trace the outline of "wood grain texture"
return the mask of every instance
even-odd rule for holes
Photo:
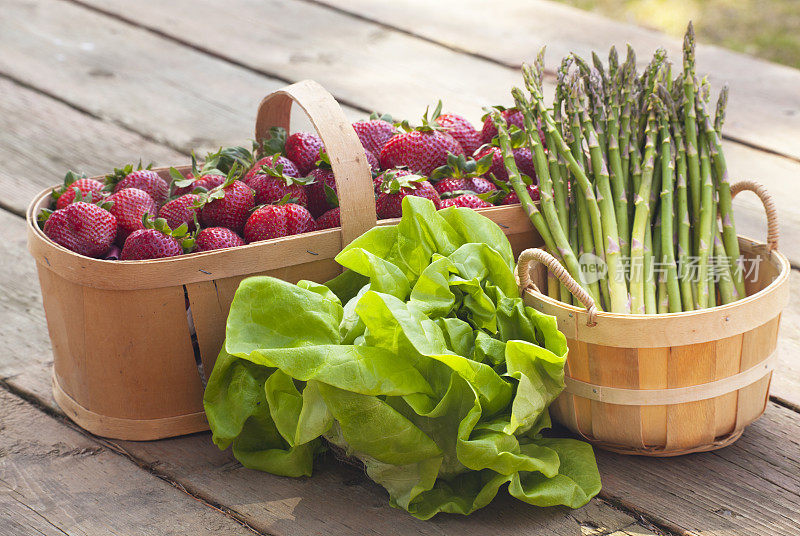
[[[0,536],[52,535],[97,536],[109,534],[130,534],[160,536],[185,534],[208,535],[221,534],[243,536],[252,532],[221,512],[194,499],[89,438],[4,390],[0,390],[0,421],[2,428],[0,435]]]
[[[681,62],[681,41],[652,30],[605,18],[597,14],[550,1],[508,1],[490,4],[480,0],[446,0],[442,1],[414,0],[402,2],[376,2],[369,0],[313,0],[317,4],[326,4],[459,50],[466,51],[511,66],[533,61],[540,47],[547,44],[549,66],[553,71],[562,57],[573,51],[586,58],[596,49],[603,58],[613,43],[623,56],[626,43],[634,45],[641,68],[648,62],[656,48],[665,47],[676,66]],[[699,44],[697,51],[698,74],[709,74],[709,80],[717,90],[725,83],[730,84],[732,97],[729,104],[725,132],[748,143],[800,158],[800,146],[796,142],[800,129],[800,94],[796,91],[800,81],[800,71],[714,46]],[[479,29],[475,28],[476,21],[481,21]]]
[[[73,107],[122,126],[186,153],[195,148],[200,152],[231,144],[247,145],[251,139],[257,105],[265,95],[286,84],[285,80],[260,74],[219,59],[68,2],[43,0],[8,0],[0,13],[0,25],[5,29],[0,36],[0,72],[58,98]],[[196,24],[184,32],[201,34],[222,33],[212,22],[223,20],[215,12],[207,32]],[[347,107],[344,112],[352,119],[364,114]],[[149,152],[133,155],[148,162]],[[88,165],[97,166],[99,158],[88,159]],[[181,19],[199,21],[197,17],[186,17],[183,13]],[[83,157],[92,156],[91,150],[84,150]],[[180,29],[172,27],[168,33],[177,33]],[[239,27],[234,33],[242,34]]]
[[[769,403],[765,416],[748,427],[739,441],[719,451],[658,460],[598,452],[598,461],[603,477],[603,495],[647,513],[649,518],[679,534],[689,536],[746,535],[796,536],[800,530],[800,469],[797,454],[800,450],[800,421],[794,411]]]

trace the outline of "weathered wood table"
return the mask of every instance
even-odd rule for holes
[[[589,534],[800,535],[800,304],[793,302],[783,316],[780,363],[765,416],[749,428],[735,445],[716,452],[669,459],[647,459],[597,452],[604,486],[601,496],[579,511],[533,508],[500,494],[493,504],[470,517],[441,515],[424,523],[388,506],[386,494],[355,469],[322,459],[312,478],[288,479],[243,469],[228,453],[217,451],[206,434],[146,443],[108,441],[88,435],[67,421],[52,400],[50,389],[51,356],[33,262],[26,252],[23,211],[35,192],[58,181],[69,168],[95,174],[140,157],[160,163],[184,162],[189,151],[242,143],[251,135],[256,105],[265,94],[289,82],[312,77],[330,89],[354,119],[374,109],[412,118],[441,97],[447,109],[478,119],[483,104],[507,102],[510,86],[519,83],[517,68],[547,42],[551,64],[571,49],[583,54],[631,42],[643,60],[662,44],[678,59],[679,43],[662,35],[547,2],[486,3],[479,0],[380,2],[365,0],[237,0],[223,3],[182,0],[3,0],[0,21],[0,305],[0,535],[191,534]],[[800,72],[711,47],[699,46],[699,67],[718,88],[724,81],[731,85],[726,151],[735,178],[756,178],[767,185],[777,200],[783,227],[782,250],[800,266]],[[763,238],[764,218],[754,197],[736,200],[740,232]]]

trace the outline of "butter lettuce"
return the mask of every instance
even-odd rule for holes
[[[576,440],[543,437],[541,431],[550,425],[547,407],[563,389],[567,345],[553,318],[526,307],[518,296],[512,250],[502,231],[492,222],[472,210],[452,207],[438,212],[430,201],[410,195],[403,200],[403,216],[398,225],[377,227],[355,240],[336,257],[346,272],[324,285],[306,281],[294,285],[270,277],[253,277],[242,281],[233,301],[227,323],[226,338],[205,392],[204,405],[217,447],[230,449],[243,466],[286,476],[311,475],[314,457],[331,443],[362,462],[368,475],[388,490],[391,504],[425,520],[440,512],[467,514],[488,504],[503,485],[513,497],[534,505],[580,507],[600,491],[600,480],[591,446]]]

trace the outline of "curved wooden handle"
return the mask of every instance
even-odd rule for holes
[[[597,309],[593,298],[571,276],[558,260],[544,250],[536,248],[532,248],[523,251],[519,256],[517,270],[519,285],[522,290],[531,289],[538,291],[530,277],[531,268],[533,263],[538,262],[546,266],[549,271],[586,307],[588,316],[587,326],[591,327],[596,325]]]
[[[375,205],[374,188],[370,169],[365,152],[355,132],[334,97],[318,83],[311,80],[304,80],[281,89],[265,97],[260,104],[256,118],[255,137],[258,143],[267,138],[271,127],[283,127],[289,134],[292,103],[297,103],[308,116],[324,144],[334,173],[339,200],[343,247],[377,224]]]
[[[736,183],[731,186],[731,196],[732,198],[742,191],[750,191],[756,194],[760,199],[764,207],[767,218],[767,244],[770,251],[777,250],[779,237],[779,226],[777,212],[773,199],[765,187],[756,181],[750,180],[744,180]]]

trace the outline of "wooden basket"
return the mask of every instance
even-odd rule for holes
[[[527,250],[519,257],[518,274],[526,305],[556,317],[560,329],[567,337],[569,351],[565,374],[566,389],[551,407],[554,419],[601,448],[621,453],[654,456],[671,456],[717,449],[736,441],[746,427],[765,411],[775,357],[781,311],[789,301],[790,262],[777,251],[778,229],[774,207],[764,187],[747,180],[733,186],[733,195],[745,189],[756,192],[765,204],[768,220],[767,245],[740,237],[739,244],[747,263],[760,260],[757,276],[746,278],[747,297],[731,304],[698,311],[655,315],[598,313],[592,300],[553,257],[541,250]],[[545,286],[547,270],[560,279],[587,308],[583,309],[554,300],[536,290]]]
[[[104,261],[80,256],[50,241],[36,225],[36,215],[50,203],[50,188],[36,197],[27,210],[28,248],[36,261],[54,359],[53,390],[56,402],[75,423],[96,435],[129,440],[149,440],[208,430],[202,403],[205,377],[201,377],[199,363],[207,378],[222,344],[229,307],[241,279],[253,275],[269,275],[293,282],[303,279],[325,282],[342,271],[333,258],[345,245],[376,224],[373,183],[363,148],[335,99],[319,83],[303,81],[270,94],[259,105],[254,136],[260,142],[274,125],[288,129],[293,102],[307,114],[324,143],[335,175],[340,202],[342,227],[271,240],[236,248],[188,255],[175,258],[140,261]],[[520,206],[486,208],[481,211],[503,228],[516,252],[541,243]],[[169,181],[168,167],[154,170]]]

